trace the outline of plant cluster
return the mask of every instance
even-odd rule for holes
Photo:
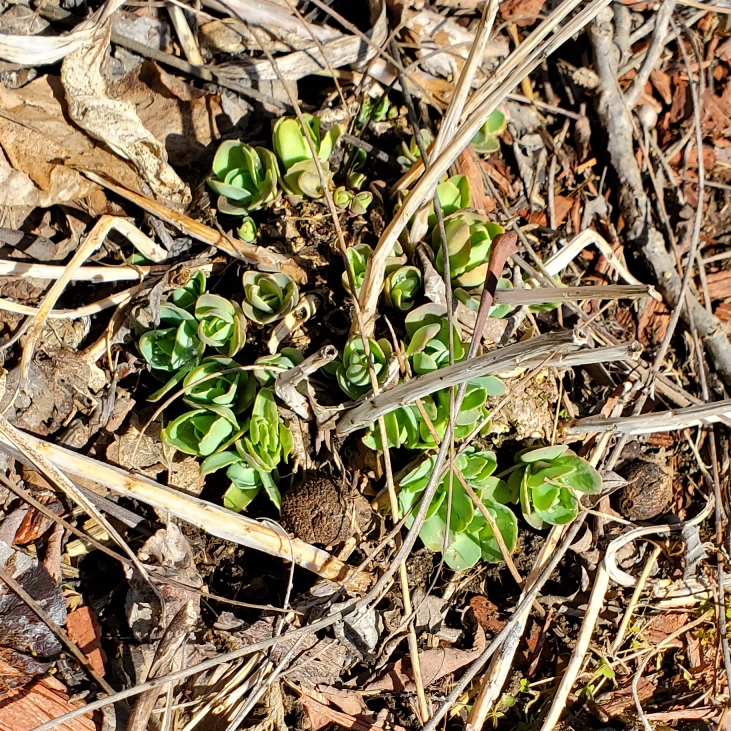
[[[304,127],[296,117],[281,117],[272,129],[272,150],[262,147],[253,147],[238,140],[228,140],[221,143],[214,157],[211,174],[207,180],[208,187],[217,195],[216,208],[222,213],[243,218],[236,234],[244,241],[254,242],[258,235],[257,225],[249,214],[267,207],[276,200],[281,189],[288,194],[316,199],[325,195],[317,168],[318,161],[326,181],[331,181],[334,171],[330,168],[329,160],[344,129],[336,123],[325,132],[321,129],[320,118],[315,115],[303,114]],[[372,193],[361,190],[366,176],[353,170],[346,177],[347,185],[336,188],[333,194],[336,204],[354,215],[363,215],[372,201]],[[366,160],[361,157],[358,164],[362,167]],[[314,147],[317,163],[312,151]]]
[[[436,552],[443,552],[445,563],[455,570],[469,568],[481,559],[491,562],[499,562],[504,558],[490,522],[497,527],[506,549],[511,552],[515,549],[518,529],[517,518],[510,505],[519,502],[524,519],[537,530],[548,525],[569,523],[578,515],[580,493],[594,494],[600,491],[602,484],[600,475],[589,463],[564,446],[525,449],[516,456],[517,465],[506,482],[494,475],[497,465],[495,453],[468,446],[454,461],[453,472],[447,472],[440,482],[419,535],[426,546]],[[399,505],[403,513],[408,513],[407,526],[413,524],[413,511],[434,470],[436,456],[430,456],[400,479]],[[469,485],[493,520],[489,521],[467,493],[463,484]]]
[[[151,399],[157,400],[179,384],[182,389],[183,401],[189,409],[169,422],[161,432],[162,441],[186,454],[204,458],[200,470],[204,475],[226,467],[230,485],[224,496],[224,506],[240,512],[263,488],[275,505],[280,506],[278,467],[292,450],[292,436],[279,415],[271,387],[278,372],[293,367],[302,361],[301,353],[289,347],[274,355],[260,357],[254,364],[258,369],[243,366],[233,359],[245,345],[247,318],[258,324],[270,323],[282,317],[296,305],[299,295],[297,286],[287,275],[246,272],[243,278],[243,304],[206,292],[205,275],[197,272],[186,286],[173,291],[161,305],[159,325],[141,335],[137,346],[153,374],[168,381]]]

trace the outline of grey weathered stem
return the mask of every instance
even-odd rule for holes
[[[377,418],[435,392],[482,376],[504,372],[517,367],[531,368],[543,364],[556,367],[568,367],[591,363],[635,359],[641,348],[635,343],[570,353],[587,342],[581,333],[564,331],[545,335],[523,342],[514,344],[405,382],[396,387],[358,405],[344,414],[337,423],[336,430],[337,435],[344,435],[374,423]]]
[[[614,430],[618,433],[636,435],[684,429],[704,424],[717,423],[731,418],[731,399],[711,403],[695,405],[684,408],[655,413],[634,416],[613,418],[597,416],[588,417],[575,421],[566,429],[567,433],[574,434],[589,432],[602,432]]]
[[[579,286],[550,288],[546,287],[520,290],[518,289],[496,290],[494,297],[493,304],[507,304],[516,306],[546,304],[550,302],[573,301],[588,299],[613,299],[649,297],[658,298],[653,287],[645,285],[601,285],[597,286]]]

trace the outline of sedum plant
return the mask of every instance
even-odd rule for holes
[[[511,474],[508,481],[509,488],[519,497],[523,516],[530,525],[537,529],[542,529],[548,525],[565,524],[575,519],[579,510],[579,493],[595,494],[601,491],[602,479],[598,471],[585,460],[563,445],[520,451],[515,459],[518,466]]]
[[[277,508],[281,510],[281,497],[277,486],[279,478],[277,468],[282,461],[287,459],[293,447],[292,434],[280,419],[272,389],[262,387],[254,401],[251,418],[246,421],[228,442],[220,444],[217,452],[209,455],[201,467],[201,473],[207,474],[226,467],[231,484],[226,493],[226,501],[237,511],[242,510],[256,495],[262,487]]]
[[[232,410],[223,406],[208,405],[206,408],[202,408],[187,412],[178,417],[168,424],[161,432],[161,438],[163,442],[187,454],[206,457],[211,454],[227,440],[238,428],[238,423]]]
[[[421,306],[408,313],[405,318],[405,326],[408,338],[406,354],[416,375],[421,375],[449,365],[449,328],[446,309],[442,304],[430,303]],[[465,350],[457,328],[453,326],[452,342],[455,362],[463,360],[465,356]]]
[[[397,161],[402,167],[402,171],[405,172],[409,170],[415,162],[421,158],[421,154],[416,136],[414,134],[407,145],[405,141],[401,143],[401,147],[402,155],[397,157]],[[420,129],[419,133],[423,142],[427,149],[433,142],[433,135],[426,129]]]
[[[271,473],[281,461],[286,459],[292,450],[293,444],[292,434],[280,419],[272,390],[268,388],[262,388],[257,395],[253,405],[252,414],[248,427],[248,431],[242,438],[240,443],[247,462],[256,469],[264,473]]]
[[[261,325],[267,324],[281,319],[295,308],[299,301],[299,290],[297,285],[288,275],[281,273],[264,273],[253,271],[247,271],[243,275],[244,298],[242,304],[243,311],[249,319]]]
[[[347,342],[336,368],[336,377],[340,387],[351,399],[355,400],[367,394],[372,390],[367,358],[363,341],[360,337],[354,337]],[[388,374],[388,367],[392,354],[392,349],[388,340],[382,338],[377,341],[369,339],[369,347],[378,384],[382,384]]]
[[[175,373],[190,367],[198,361],[204,352],[205,345],[198,337],[198,323],[195,317],[187,311],[170,303],[163,303],[160,307],[160,321],[158,327],[146,332],[140,337],[138,345],[140,352],[152,370],[170,373]]]
[[[451,280],[454,287],[470,288],[483,286],[488,267],[490,247],[494,237],[503,232],[503,228],[498,224],[489,221],[485,216],[469,211],[462,211],[445,219],[445,229],[449,259]],[[436,256],[436,267],[440,274],[444,274],[444,260],[439,229],[432,231],[432,246]]]
[[[241,414],[253,403],[256,389],[256,380],[252,372],[241,370],[237,363],[229,358],[221,356],[210,356],[205,358],[188,372],[183,380],[184,398],[186,403],[192,407],[224,406],[230,408],[234,414]]]
[[[251,217],[246,216],[237,230],[236,233],[239,239],[247,243],[253,243],[258,238],[258,229],[255,223]]]
[[[475,150],[481,154],[491,154],[499,151],[500,147],[499,137],[507,127],[505,115],[497,109],[492,112],[488,118],[472,139],[472,144]]]
[[[464,209],[468,208],[471,204],[471,191],[468,179],[465,175],[460,174],[452,176],[437,184],[437,195],[442,211],[444,217],[452,215]],[[437,218],[433,201],[430,205],[430,209],[428,217],[428,223],[429,229],[433,229],[437,224]]]
[[[491,526],[477,506],[473,502],[456,476],[448,472],[442,480],[431,503],[419,535],[426,547],[435,552],[443,552],[445,563],[455,571],[472,567],[481,559],[490,562],[500,562],[503,557]],[[492,515],[507,549],[511,552],[516,548],[518,531],[516,516],[505,504],[513,498],[505,482],[493,476],[497,463],[494,453],[470,447],[455,458],[454,466],[474,491],[488,512]],[[427,485],[434,470],[436,456],[430,456],[400,480],[399,507],[404,515],[414,507]],[[406,526],[412,527],[414,511],[406,518]]]
[[[290,194],[318,198],[324,195],[310,146],[305,135],[309,135],[313,143],[325,175],[329,175],[328,161],[343,130],[339,125],[333,125],[324,135],[321,133],[319,117],[304,113],[305,129],[301,126],[298,119],[290,117],[282,117],[275,123],[272,135],[274,151],[284,171],[279,178],[283,188]]]
[[[277,508],[281,508],[281,496],[278,488],[279,476],[276,468],[270,472],[263,472],[251,466],[248,461],[246,452],[242,448],[241,442],[237,441],[231,450],[217,452],[206,458],[201,465],[201,473],[205,475],[227,467],[226,474],[230,481],[229,486],[223,496],[223,506],[235,512],[242,512],[263,488],[267,495]]]
[[[422,278],[421,271],[415,266],[403,266],[389,274],[384,281],[383,290],[386,302],[389,306],[405,312],[412,309],[421,290],[422,284]]]
[[[347,248],[345,254],[346,260],[356,288],[356,296],[359,296],[361,287],[363,283],[368,262],[373,253],[373,249],[367,244],[361,243]],[[341,282],[344,288],[348,294],[353,294],[350,289],[350,283],[347,271],[342,274]]]
[[[277,192],[277,159],[270,150],[262,147],[253,148],[239,140],[229,140],[223,142],[218,148],[212,164],[213,175],[207,179],[208,186],[218,195],[217,208],[221,213],[238,216],[245,216],[251,211],[263,208],[275,199]]]
[[[198,322],[198,337],[201,342],[227,356],[232,357],[242,348],[246,341],[246,319],[241,308],[237,303],[214,294],[203,294],[196,300],[194,312],[195,318]]]
[[[300,364],[304,359],[300,351],[294,348],[286,347],[276,354],[262,356],[256,359],[255,365],[268,366],[274,366],[279,368],[288,370]],[[254,375],[261,385],[269,387],[274,385],[277,377],[281,371],[275,371],[264,368],[254,370]]]
[[[333,192],[333,198],[335,203],[339,208],[350,211],[354,215],[364,215],[373,199],[373,194],[368,191],[352,191],[348,190],[343,186],[341,186]]]

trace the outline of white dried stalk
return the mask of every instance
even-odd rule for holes
[[[502,64],[490,82],[473,96],[465,112],[465,120],[462,126],[414,187],[382,235],[368,265],[360,297],[360,302],[368,336],[373,331],[378,301],[384,278],[386,261],[398,237],[426,198],[433,195],[438,181],[467,145],[487,118],[511,90],[547,56],[593,19],[601,10],[609,4],[610,0],[592,0],[586,8],[569,20],[546,43],[541,43],[547,34],[560,24],[582,0],[564,0],[527,40]]]
[[[466,724],[466,731],[481,731],[491,708],[500,696],[503,687],[512,669],[512,664],[530,614],[531,607],[527,605],[519,617],[514,629],[493,656],[486,672],[481,681],[481,685]],[[565,526],[553,526],[537,557],[532,570],[525,583],[521,598],[539,575],[558,546]]]
[[[92,480],[113,492],[137,500],[194,525],[213,536],[290,561],[293,555],[297,564],[323,577],[361,591],[367,584],[370,578],[362,572],[350,585],[349,578],[354,569],[328,553],[298,539],[286,540],[282,534],[258,522],[202,500],[156,483],[142,476],[133,474],[119,468],[71,451],[22,432],[23,439],[29,443],[49,462],[63,472],[73,477]],[[24,456],[13,441],[0,432],[0,447],[15,458],[23,460]]]

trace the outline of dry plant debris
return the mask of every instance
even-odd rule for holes
[[[368,0],[306,0],[79,4],[24,2],[0,5],[0,497],[0,731],[26,729],[312,729],[486,729],[725,728],[731,710],[728,590],[731,397],[731,28],[727,8],[688,0],[609,4],[609,0]]]

